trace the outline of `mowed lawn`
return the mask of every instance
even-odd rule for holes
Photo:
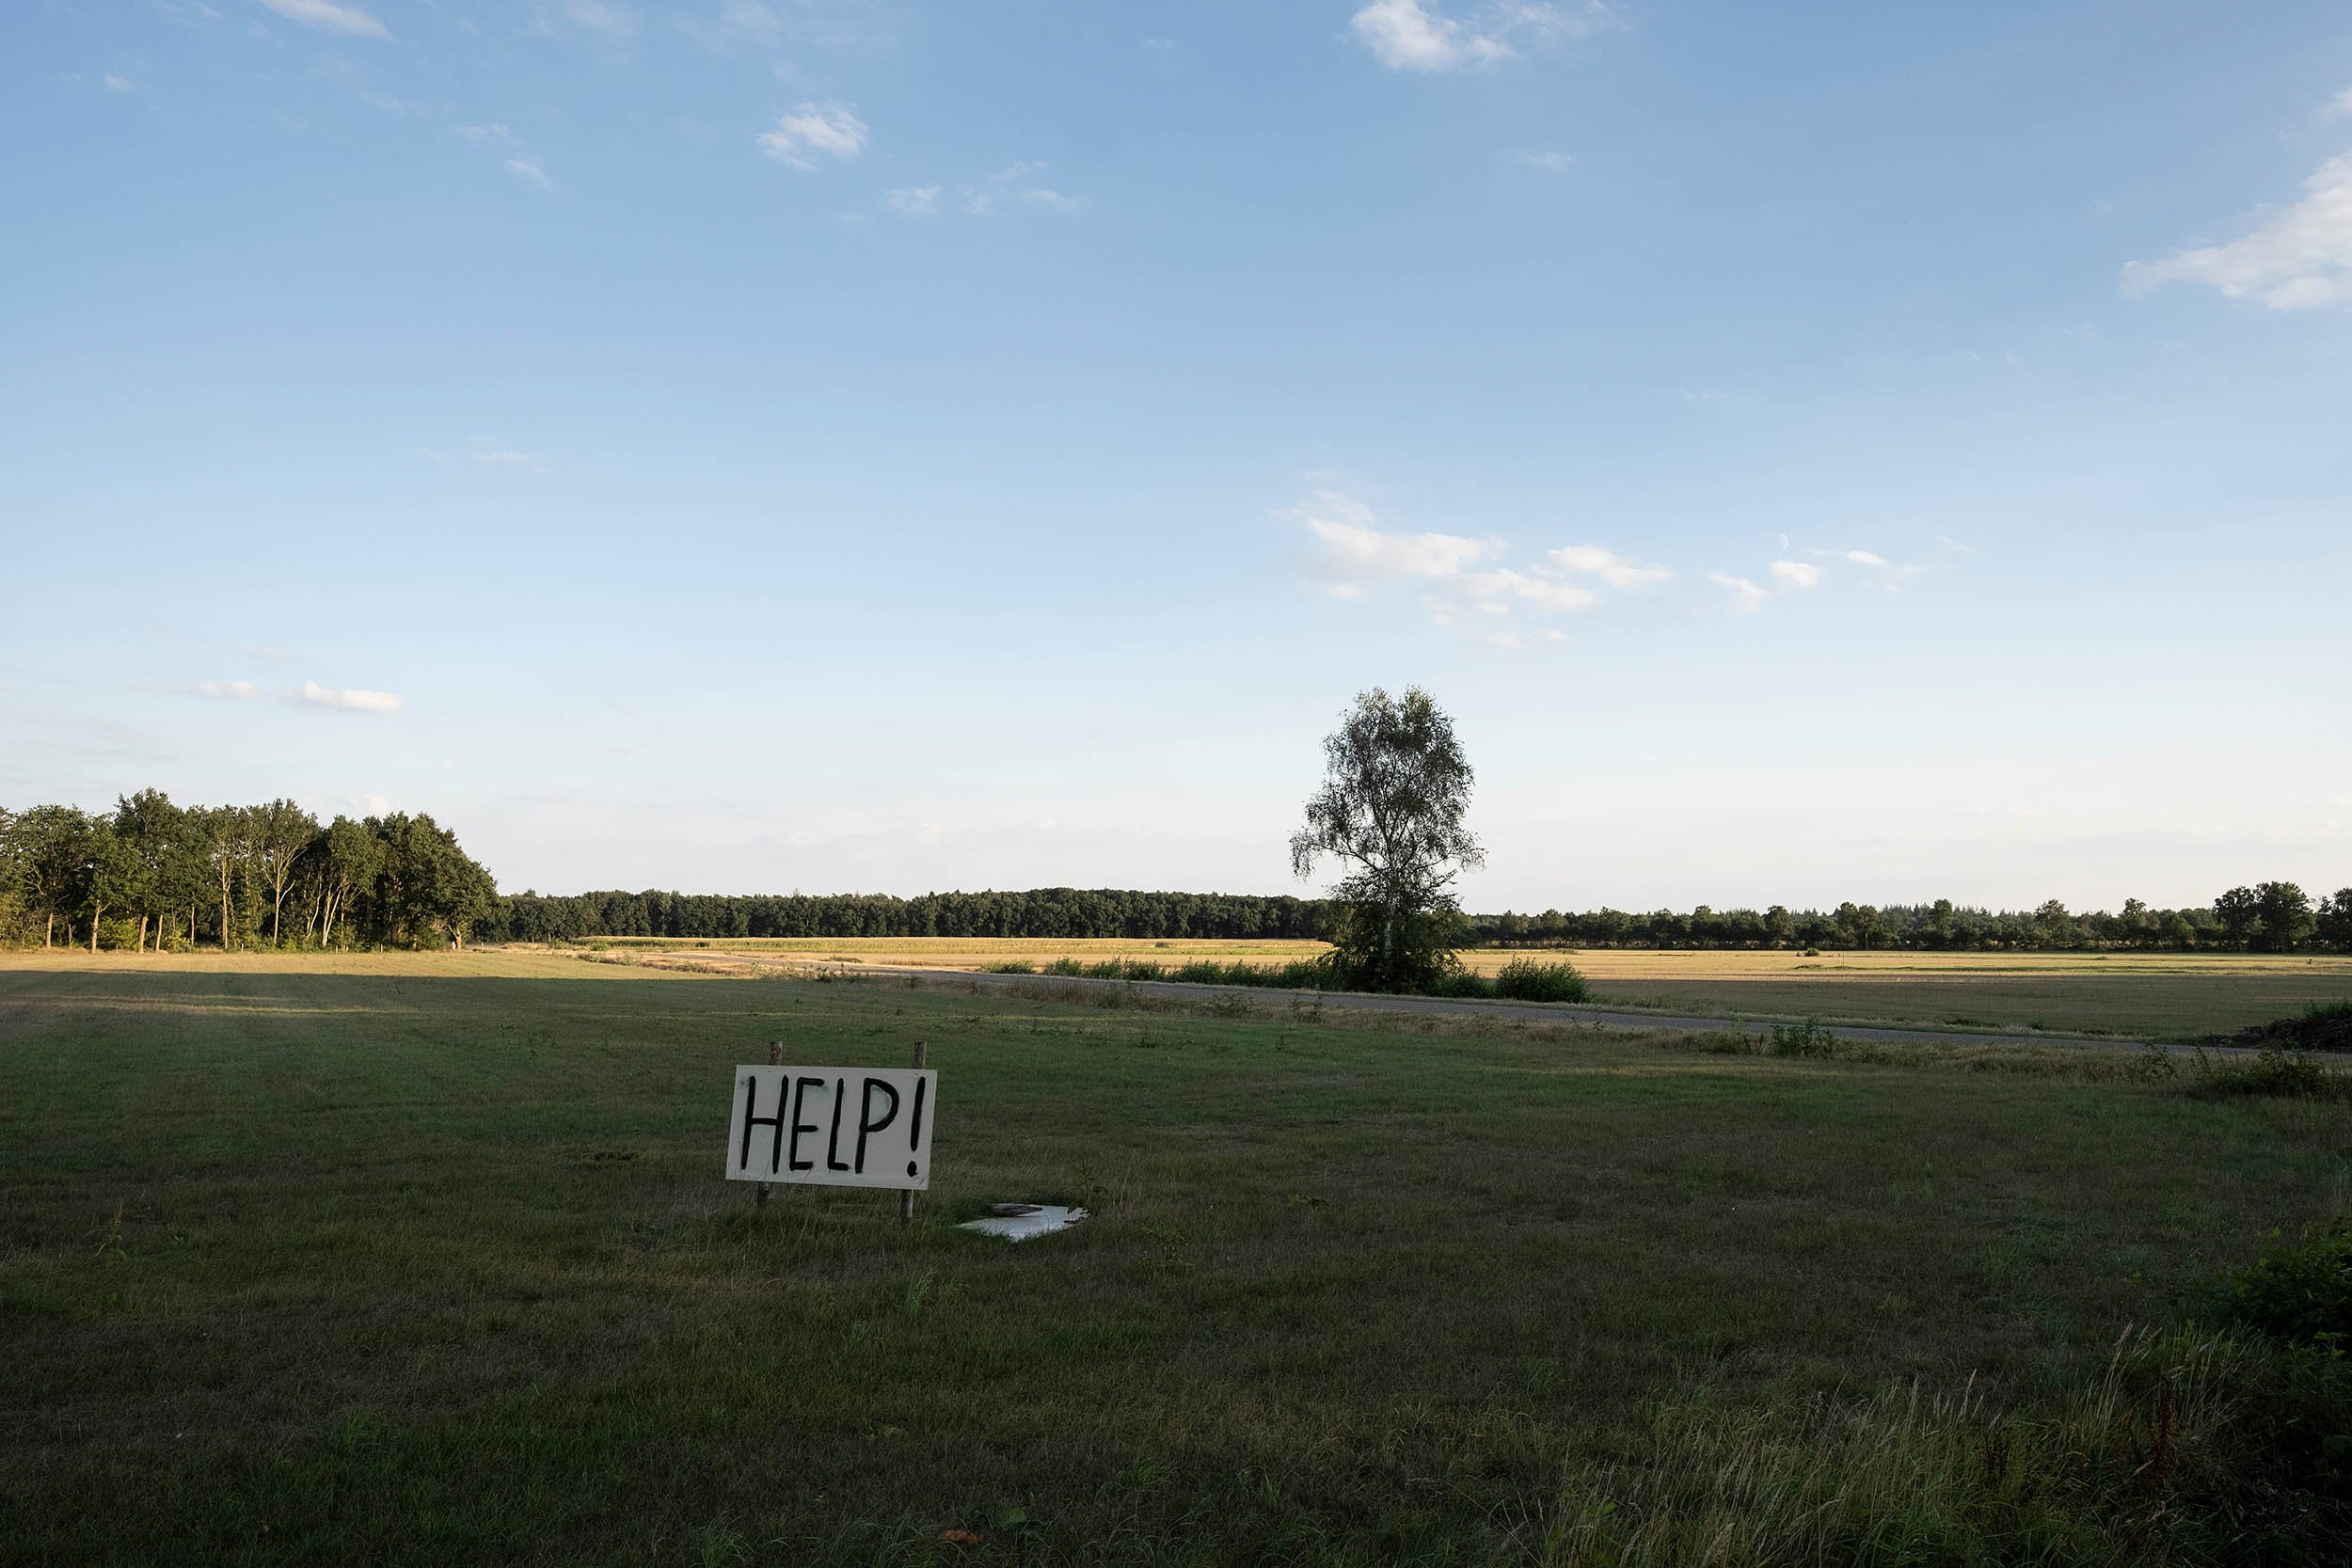
[[[1603,1477],[1637,1470],[1667,1411],[1785,1414],[1899,1385],[2031,1415],[2095,1380],[2127,1327],[2182,1322],[2264,1235],[2342,1208],[2352,1128],[2340,1102],[2198,1100],[2161,1084],[1705,1054],[1656,1037],[1318,1022],[1310,1007],[1235,1017],[971,997],[893,983],[719,978],[507,954],[315,958],[0,956],[0,1560],[22,1562],[1570,1561],[1577,1521],[1609,1516]],[[901,1066],[919,1038],[940,1074],[932,1188],[902,1232],[892,1195],[787,1188],[764,1209],[721,1174],[732,1069],[775,1038],[793,1063]],[[1018,1248],[953,1230],[949,1222],[1005,1197],[1083,1202],[1094,1220]],[[2038,1560],[2132,1560],[2125,1543],[2090,1538]]]
[[[1517,958],[1573,962],[1605,1003],[1661,1009],[1737,1013],[1746,1017],[2110,1034],[2137,1038],[2193,1040],[2296,1014],[2315,1004],[2352,1000],[2352,957],[2180,953],[1988,953],[1470,949],[1460,955],[1467,968],[1490,975]],[[614,951],[688,956],[701,961],[777,959],[977,969],[1015,961],[1135,959],[1173,967],[1199,958],[1274,964],[1320,956],[1325,944],[1308,942],[905,938],[673,941],[620,938],[608,943]]]

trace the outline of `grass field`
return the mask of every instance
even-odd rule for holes
[[[1568,958],[1592,980],[1600,1000],[1665,1010],[1719,1009],[1755,1018],[1933,1024],[2000,1030],[2039,1029],[2187,1041],[2298,1013],[2311,1005],[2352,999],[2352,956],[2280,957],[2226,954],[1988,954],[1729,952],[1600,949],[1565,953],[1533,951],[1537,959]],[[1091,961],[1122,957],[1173,964],[1196,958],[1278,963],[1324,952],[1319,942],[978,939],[792,939],[696,942],[622,939],[609,944],[621,951],[676,951],[972,969],[1014,960],[1043,964],[1062,956]],[[1521,951],[1465,950],[1466,966],[1490,975]]]
[[[270,958],[0,957],[0,1560],[17,1562],[2103,1562],[2280,1560],[2315,1528],[2280,1497],[2224,1518],[2199,1489],[2249,1462],[2229,1342],[2119,1337],[2185,1324],[2264,1236],[2346,1208],[2352,1125],[2342,1103],[2201,1098],[2131,1078],[1712,1055],[1661,1036],[1320,1018],[1308,1004],[1241,1016],[980,998],[893,983],[715,978],[519,954]],[[902,1232],[889,1195],[786,1189],[764,1210],[719,1175],[731,1069],[780,1037],[793,1062],[897,1065],[923,1038],[940,1073],[934,1186]],[[1096,1219],[1018,1249],[955,1231],[948,1223],[1003,1197],[1081,1201]]]

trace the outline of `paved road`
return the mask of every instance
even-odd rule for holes
[[[1665,1014],[1584,1006],[1282,990],[1163,981],[1098,980],[1069,976],[1006,974],[972,971],[859,964],[845,973],[910,975],[930,979],[969,982],[982,989],[1033,989],[1041,985],[1068,988],[1074,995],[1106,987],[1130,987],[1139,994],[1197,1001],[1234,996],[1278,1003],[1317,998],[1325,1007],[1459,1016],[1493,1016],[1647,1029],[1724,1032],[1737,1028],[1758,1038],[1769,1033],[1772,1023],[1717,1014]],[[1823,1032],[1846,1039],[1921,1044],[2064,1046],[2140,1051],[2153,1042],[2137,1039],[2045,1035],[2010,1035],[1824,1023]],[[2247,1053],[2242,1047],[2208,1048],[2226,1053]],[[2193,1046],[2165,1045],[2163,1049],[2187,1053]]]

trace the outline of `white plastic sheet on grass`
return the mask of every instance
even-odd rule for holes
[[[960,1228],[1017,1243],[1063,1230],[1088,1217],[1088,1212],[1082,1207],[1018,1203],[996,1205],[987,1216],[961,1224]]]

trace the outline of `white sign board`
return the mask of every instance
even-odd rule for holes
[[[726,1178],[765,1183],[802,1183],[927,1190],[936,1074],[935,1070],[745,1066],[736,1069],[734,1103],[728,1136]]]

